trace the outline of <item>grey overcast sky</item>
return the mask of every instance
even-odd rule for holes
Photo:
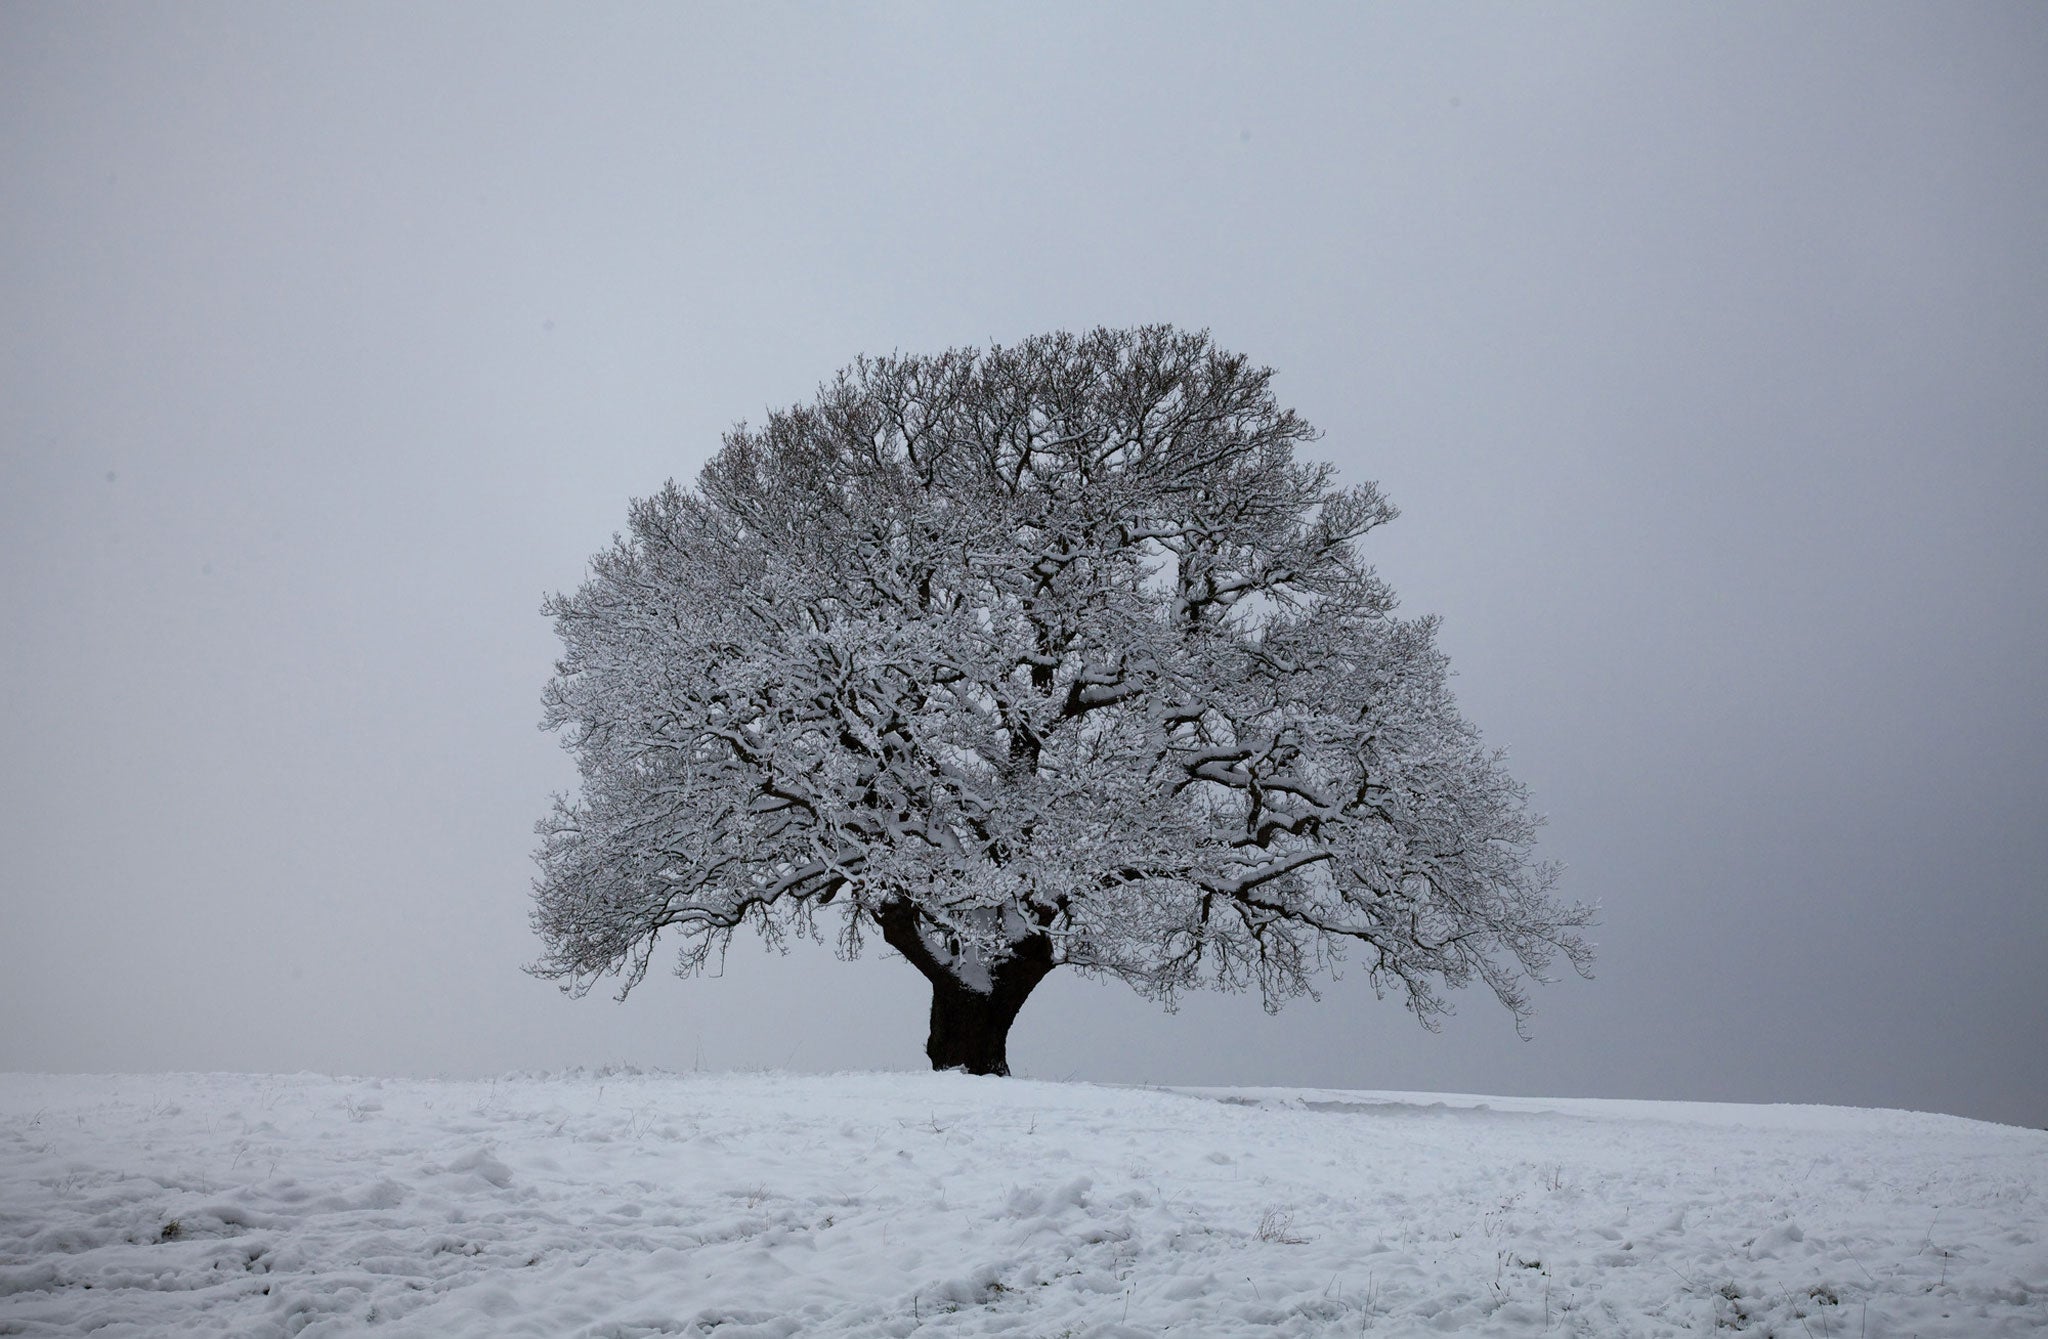
[[[1463,704],[1531,787],[1570,895],[1604,903],[1599,975],[1545,990],[1529,1043],[1479,994],[1435,1036],[1351,977],[1269,1019],[1251,997],[1199,995],[1169,1017],[1120,988],[1052,978],[1022,1015],[1010,1054],[1038,1077],[1895,1105],[2048,1125],[2048,69],[2048,6],[2016,4],[977,6],[47,5],[0,6],[0,1069],[487,1073],[577,1065],[919,1067],[926,987],[902,961],[736,950],[722,980],[653,979],[624,1006],[527,978],[531,825],[574,769],[535,720],[556,644],[538,608],[666,477],[690,480],[730,423],[803,398],[854,354],[987,343],[1054,329],[1173,321],[1265,362],[1348,478],[1380,480],[1405,515],[1368,544],[1410,611],[1441,613]]]

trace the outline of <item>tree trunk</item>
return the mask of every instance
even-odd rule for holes
[[[991,989],[985,993],[966,986],[933,954],[917,930],[915,909],[899,902],[876,915],[886,941],[928,977],[933,992],[926,1052],[935,1070],[957,1069],[980,1075],[1009,1075],[1006,1050],[1007,1033],[1032,990],[1056,965],[1051,937],[1036,933],[1016,944],[1012,956],[990,969]]]

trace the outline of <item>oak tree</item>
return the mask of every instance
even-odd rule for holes
[[[1527,796],[1454,706],[1433,618],[1403,617],[1358,542],[1396,514],[1374,484],[1340,485],[1332,467],[1299,454],[1316,433],[1273,397],[1270,372],[1196,334],[1152,327],[1039,336],[1012,347],[857,360],[804,404],[731,431],[692,488],[670,484],[630,506],[630,530],[592,560],[587,582],[546,603],[565,648],[545,697],[545,721],[577,759],[581,785],[542,821],[533,922],[546,950],[532,970],[578,993],[611,974],[630,992],[666,935],[685,975],[710,963],[740,930],[833,936],[847,957],[878,935],[931,983],[929,1055],[934,1067],[1006,1074],[1008,1029],[1035,986],[1056,968],[1118,978],[1163,1003],[1195,985],[1258,989],[1276,1007],[1347,956],[1432,1025],[1450,988],[1481,981],[1522,1022],[1530,986],[1558,956],[1585,972],[1589,909],[1552,900],[1555,869],[1535,859]]]

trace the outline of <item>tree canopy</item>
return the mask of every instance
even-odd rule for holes
[[[1454,706],[1434,618],[1397,615],[1393,594],[1359,555],[1359,541],[1396,513],[1373,483],[1340,485],[1333,468],[1298,454],[1317,434],[1272,395],[1272,373],[1194,333],[1150,328],[1039,336],[1010,347],[857,360],[803,404],[730,431],[693,488],[671,483],[630,507],[628,531],[595,557],[582,588],[546,602],[565,649],[546,691],[544,722],[576,757],[582,784],[542,821],[533,922],[546,950],[532,969],[578,993],[608,975],[630,992],[666,936],[687,975],[722,952],[735,932],[830,934],[848,957],[878,933],[933,983],[932,1063],[1006,1073],[1005,1033],[1032,987],[1057,966],[1117,978],[1162,1003],[1197,985],[1258,989],[1272,1008],[1348,956],[1429,1025],[1447,1008],[1444,990],[1480,981],[1522,1022],[1533,983],[1558,956],[1585,972],[1587,907],[1557,903],[1524,791]]]

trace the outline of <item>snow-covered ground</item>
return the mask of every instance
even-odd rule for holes
[[[1659,1335],[1744,1331],[1781,1336],[2011,1335],[2048,1329],[2048,1134],[1948,1117],[1876,1110],[1278,1090],[1145,1090],[944,1075],[645,1075],[609,1073],[452,1083],[231,1075],[0,1076],[0,1334],[613,1336],[1342,1334]]]

